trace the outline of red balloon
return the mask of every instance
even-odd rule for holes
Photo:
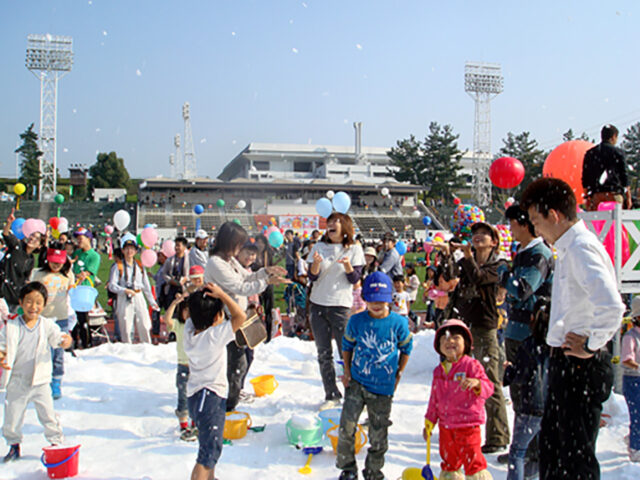
[[[58,217],[51,217],[49,221],[49,223],[52,228],[52,229],[57,230],[59,226],[60,222],[60,218]]]
[[[489,178],[496,187],[504,189],[509,189],[517,187],[522,181],[524,179],[525,171],[523,164],[517,159],[512,157],[502,157],[495,160],[491,165],[489,171]]]
[[[461,201],[460,199],[456,197],[453,201],[454,205],[458,205],[462,202]]]
[[[582,171],[584,156],[587,151],[594,146],[592,143],[582,140],[573,140],[561,144],[552,151],[546,159],[543,168],[543,176],[557,178],[563,180],[570,185],[576,197],[578,205],[583,203]]]

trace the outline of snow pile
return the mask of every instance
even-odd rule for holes
[[[180,441],[174,409],[176,405],[176,353],[174,343],[160,346],[112,344],[77,352],[77,358],[66,355],[62,399],[55,402],[69,445],[81,444],[79,478],[107,480],[126,479],[174,479],[188,478],[196,457],[197,444]],[[274,374],[280,385],[272,395],[258,398],[251,404],[240,404],[238,410],[249,413],[254,426],[267,425],[263,432],[249,431],[245,437],[224,448],[215,476],[222,479],[301,479],[298,469],[305,464],[306,455],[287,443],[285,424],[293,415],[304,418],[316,413],[324,398],[313,343],[278,336],[269,344],[258,347],[249,378],[266,374]],[[433,349],[433,331],[416,334],[413,353],[394,399],[388,451],[384,471],[388,479],[398,479],[405,467],[421,467],[425,461],[425,446],[421,433],[433,368],[439,360]],[[624,399],[616,394],[607,404],[605,410],[611,417],[610,424],[601,430],[598,445],[598,454],[605,479],[640,479],[640,465],[628,462],[624,437],[628,431],[628,418]],[[23,458],[18,462],[0,466],[0,478],[7,479],[43,480],[47,478],[45,469],[40,462],[41,447],[47,445],[32,406],[27,412],[22,446]],[[312,459],[312,479],[335,479],[339,474],[330,444],[326,441],[324,451]],[[439,475],[438,432],[436,427],[432,443],[431,462],[435,474]],[[490,469],[496,478],[506,478],[506,467],[497,464],[495,455],[490,455]],[[366,448],[358,454],[359,467],[363,466]],[[247,380],[246,389],[252,389]]]

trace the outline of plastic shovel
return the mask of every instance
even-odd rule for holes
[[[300,474],[309,474],[313,472],[310,466],[313,456],[319,453],[323,450],[323,446],[317,447],[307,447],[303,448],[303,453],[308,455],[305,465],[298,470]]]
[[[433,473],[430,466],[430,457],[431,437],[430,433],[427,438],[426,465],[422,469],[414,467],[407,468],[403,471],[402,476],[402,480],[437,480],[437,477]]]

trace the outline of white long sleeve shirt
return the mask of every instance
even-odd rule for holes
[[[611,260],[603,246],[594,234],[589,231],[581,220],[562,235],[554,244],[558,255],[553,278],[549,327],[546,342],[553,347],[560,347],[564,342],[566,335],[570,332],[588,337],[586,346],[592,350],[601,349],[612,337],[620,326],[625,307],[618,292],[614,269]]]
[[[110,273],[108,288],[111,292],[117,295],[125,295],[125,289],[129,289],[142,292],[151,306],[156,308],[157,304],[152,293],[146,270],[142,266],[141,268],[135,260],[132,264],[127,264],[126,261],[122,261],[123,270],[121,276],[117,261],[113,264]]]
[[[205,283],[212,282],[219,286],[239,305],[241,309],[246,310],[248,305],[247,297],[253,295],[262,293],[268,286],[268,275],[265,269],[263,268],[253,273],[248,272],[233,256],[228,262],[216,254],[210,257],[206,267],[204,277]]]

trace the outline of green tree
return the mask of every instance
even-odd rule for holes
[[[91,191],[95,188],[128,188],[129,174],[124,164],[124,160],[117,156],[116,152],[111,152],[108,154],[100,152],[97,156],[97,162],[89,168],[89,190]]]
[[[40,176],[40,167],[39,163],[43,153],[38,147],[38,135],[33,130],[34,124],[32,123],[20,136],[23,142],[21,146],[16,149],[14,153],[19,153],[21,159],[20,164],[20,176],[19,181],[26,186],[25,198],[38,198],[38,192]],[[33,195],[35,185],[36,195]]]
[[[569,129],[569,130],[563,133],[563,142],[574,140],[583,140],[595,143],[592,139],[590,139],[586,132],[582,132],[581,136],[576,138],[574,133],[572,129]]]
[[[509,131],[506,139],[503,139],[503,145],[499,151],[501,156],[508,156],[516,158],[523,164],[525,171],[524,179],[518,187],[508,190],[504,190],[493,187],[492,192],[494,200],[498,205],[502,205],[508,197],[512,196],[517,198],[527,185],[536,179],[542,177],[542,169],[546,156],[544,151],[538,148],[538,142],[530,137],[530,132],[525,132],[516,135]]]
[[[623,136],[623,140],[620,146],[625,153],[627,164],[629,168],[628,173],[632,192],[636,191],[640,183],[640,172],[638,171],[640,168],[640,121],[629,127]]]
[[[457,142],[459,135],[455,135],[450,125],[441,126],[436,122],[430,122],[428,134],[423,142],[418,141],[413,134],[407,139],[397,141],[397,146],[393,148],[387,153],[391,161],[391,165],[398,167],[397,171],[390,172],[396,180],[424,186],[426,190],[426,196],[430,198],[439,198],[450,199],[454,197],[454,192],[464,186],[464,181],[460,174],[462,152],[458,149]]]

